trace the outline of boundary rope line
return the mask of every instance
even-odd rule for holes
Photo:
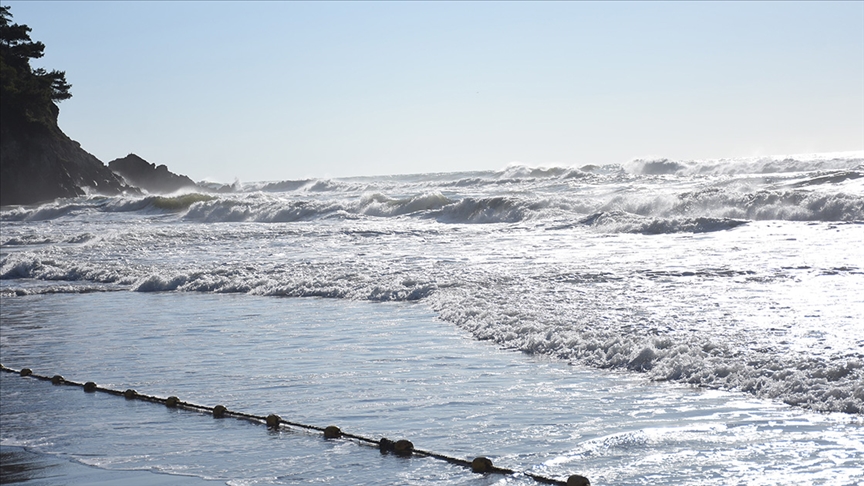
[[[565,480],[559,480],[527,472],[494,466],[491,460],[483,456],[477,457],[470,461],[425,450],[415,448],[412,442],[404,439],[393,441],[383,437],[378,440],[342,431],[339,427],[333,425],[325,427],[303,424],[286,420],[275,414],[271,414],[265,417],[231,410],[222,405],[211,407],[183,401],[175,396],[164,398],[139,393],[133,389],[122,391],[101,387],[91,381],[84,383],[67,380],[60,375],[46,376],[35,374],[28,368],[16,370],[0,364],[0,370],[44,381],[49,381],[53,384],[81,387],[87,393],[101,392],[117,396],[122,396],[129,400],[138,400],[162,404],[168,407],[212,414],[213,418],[224,418],[229,417],[247,421],[257,424],[266,424],[268,428],[277,429],[282,425],[320,432],[328,439],[350,439],[377,446],[382,454],[391,453],[401,457],[409,457],[413,455],[433,458],[469,469],[478,474],[495,474],[508,475],[521,474],[539,483],[566,486],[590,486],[590,481],[583,476],[576,474],[570,476]]]

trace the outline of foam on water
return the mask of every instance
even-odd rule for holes
[[[322,426],[332,424],[361,435],[411,439],[418,447],[467,458],[488,454],[498,465],[558,478],[574,473],[586,474],[594,484],[814,484],[852,485],[861,480],[864,425],[858,415],[816,413],[753,399],[749,395],[646,382],[635,375],[593,369],[506,351],[471,340],[467,334],[438,320],[422,306],[311,299],[275,299],[249,296],[177,293],[97,293],[84,295],[39,295],[3,298],[3,331],[0,341],[4,364],[48,374],[62,372],[65,378],[161,396],[176,395],[187,401],[263,415],[274,412],[290,420]],[[0,443],[66,457],[105,469],[146,470],[208,478],[228,484],[282,484],[292,482],[334,484],[488,484],[497,481],[521,485],[537,484],[523,477],[483,477],[432,459],[399,459],[352,442],[323,440],[320,436],[288,428],[268,432],[264,427],[102,394],[94,394],[2,373],[3,426]]]
[[[135,198],[83,198],[38,206],[4,208],[1,213],[0,292],[7,296],[105,291],[239,293],[264,296],[317,297],[378,301],[423,301],[445,320],[499,345],[606,369],[631,370],[653,379],[738,391],[818,410],[864,413],[864,298],[859,291],[864,285],[864,171],[861,153],[805,158],[766,158],[729,161],[635,161],[624,166],[533,168],[515,165],[500,171],[246,185],[246,192]]]

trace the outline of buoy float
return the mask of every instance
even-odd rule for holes
[[[268,428],[272,428],[276,429],[279,428],[280,422],[281,422],[281,418],[279,415],[275,414],[271,414],[267,416],[266,420],[266,424]]]
[[[324,430],[324,437],[330,439],[339,438],[342,436],[342,432],[339,427],[331,425],[332,426],[327,426]]]
[[[379,441],[379,449],[381,453],[393,452],[395,443],[387,438],[382,437]]]
[[[406,457],[412,455],[414,451],[414,446],[412,442],[408,440],[398,440],[394,445],[393,449],[394,453],[400,456]]]
[[[484,473],[491,472],[494,466],[491,460],[485,457],[481,456],[482,457],[477,457],[472,461],[471,465],[473,473]]]
[[[90,393],[94,393],[96,390],[97,386],[94,382],[90,381],[85,383],[83,388],[85,392]]]
[[[166,400],[165,405],[170,408],[174,408],[178,405],[180,401],[178,397],[174,396],[169,396]]]
[[[213,409],[213,417],[216,418],[220,418],[224,417],[225,413],[227,412],[227,408],[225,406],[221,405],[216,405]]]
[[[590,486],[590,481],[586,477],[579,475],[570,475],[566,483],[567,486]]]
[[[123,394],[126,399],[133,399],[137,397],[138,395],[137,391],[133,389],[127,389]]]
[[[32,375],[32,370],[28,368],[24,368],[20,370],[20,376],[24,377]]]
[[[54,375],[51,379],[52,384],[57,385],[61,384],[65,381],[63,377],[60,375]]]

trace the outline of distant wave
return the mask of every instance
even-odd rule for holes
[[[689,176],[702,175],[780,174],[784,173],[864,169],[864,152],[846,152],[844,153],[779,156],[751,157],[728,159],[689,160],[649,159],[636,159],[624,164],[624,168],[633,174],[648,175],[663,175],[672,174]]]
[[[16,246],[39,245],[57,243],[54,239],[40,235],[21,235],[23,236],[13,237],[0,242],[0,246]]]
[[[49,203],[36,207],[18,207],[13,209],[0,212],[0,221],[43,221],[52,220],[73,215],[77,212],[89,210],[95,206],[94,204],[81,203],[74,200],[70,202],[69,200],[60,200]]]
[[[530,209],[523,201],[512,197],[495,197],[479,199],[466,198],[445,207],[433,215],[439,222],[451,223],[512,223],[524,220],[529,213]]]
[[[500,180],[509,180],[513,181],[523,179],[579,179],[589,177],[592,170],[599,169],[595,166],[584,166],[580,168],[559,166],[533,167],[517,164],[512,164],[504,170],[496,174],[496,178]]]
[[[3,208],[0,221],[16,222],[43,221],[82,217],[98,213],[136,212],[144,217],[175,218],[208,223],[235,222],[285,223],[335,218],[342,219],[410,217],[432,219],[444,224],[474,224],[540,222],[577,225],[593,217],[591,227],[600,231],[654,233],[713,231],[736,226],[727,220],[769,220],[841,222],[864,221],[864,157],[814,156],[808,159],[762,158],[710,161],[634,160],[624,166],[532,167],[514,164],[501,171],[343,179],[316,179],[249,185],[242,191],[227,193],[194,193],[172,196],[122,197],[94,197],[55,201],[44,205]]]
[[[619,212],[603,212],[592,215],[579,222],[583,225],[602,229],[607,232],[628,233],[654,234],[691,233],[701,233],[728,230],[747,223],[746,221],[726,218],[708,218],[704,217],[696,218],[669,219],[645,218],[632,215],[618,211]]]
[[[371,191],[395,185],[417,187],[472,187],[499,186],[534,181],[577,181],[602,176],[604,181],[625,174],[640,176],[675,175],[682,176],[735,176],[751,174],[782,174],[827,171],[864,171],[864,152],[854,151],[848,152],[694,160],[674,160],[666,158],[638,158],[619,164],[598,165],[594,164],[583,164],[578,166],[558,165],[543,165],[535,166],[513,162],[502,170],[445,173],[412,174],[372,177],[359,177],[336,179],[307,179],[245,184],[236,187],[234,192],[356,192]]]
[[[277,182],[267,183],[260,188],[260,190],[270,192],[281,192],[294,191],[300,189],[309,185],[312,181],[308,179],[304,180],[289,180]]]
[[[370,185],[364,182],[346,179],[303,179],[301,180],[287,180],[275,182],[257,183],[245,184],[240,190],[235,192],[254,192],[258,191],[271,192],[350,192],[365,191]]]
[[[801,189],[766,190],[744,192],[718,187],[672,194],[612,193],[605,200],[603,195],[583,196],[562,192],[543,195],[508,195],[484,197],[452,197],[436,191],[402,198],[393,198],[381,193],[371,193],[352,199],[283,198],[259,193],[217,196],[194,194],[169,198],[154,196],[136,200],[121,199],[105,204],[56,203],[35,208],[17,208],[3,213],[3,221],[41,221],[73,217],[86,213],[138,212],[144,215],[172,215],[189,221],[282,223],[334,218],[342,219],[408,217],[431,219],[447,224],[517,223],[527,221],[556,221],[564,227],[562,220],[571,220],[571,225],[586,224],[600,230],[616,232],[664,233],[677,231],[698,232],[734,227],[739,224],[728,221],[768,220],[844,222],[864,221],[864,195],[813,191],[810,184]],[[4,245],[26,244],[22,241],[7,240]]]
[[[112,198],[101,196],[69,200],[61,199],[34,207],[29,206],[17,207],[0,212],[0,221],[44,221],[64,218],[84,214],[122,212],[137,212],[174,213],[185,210],[195,203],[215,199],[213,195],[197,193],[189,193],[175,196],[148,196],[141,198],[120,197]]]
[[[603,205],[604,210],[621,212],[647,217],[659,217],[722,218],[746,220],[768,220],[845,222],[864,221],[864,194],[831,193],[800,190],[762,190],[755,192],[739,192],[734,189],[712,187],[706,189],[669,195],[629,195],[615,196]]]
[[[379,193],[369,194],[363,196],[358,206],[358,212],[369,216],[388,217],[399,216],[408,214],[423,213],[434,210],[438,210],[452,204],[454,202],[439,192],[434,192],[406,198],[394,199]]]

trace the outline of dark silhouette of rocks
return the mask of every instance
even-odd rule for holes
[[[139,192],[129,187],[96,157],[82,149],[80,145],[64,134],[57,125],[58,107],[51,102],[49,116],[36,120],[30,119],[12,110],[4,109],[0,123],[0,205],[12,205],[31,204],[52,199],[76,197],[91,193],[114,195]]]
[[[60,111],[56,103],[71,97],[70,84],[66,82],[65,72],[32,67],[29,61],[43,57],[45,45],[30,38],[30,27],[13,23],[10,7],[0,5],[0,66],[2,73],[0,88],[0,205],[29,204],[58,198],[82,196],[90,192],[112,195],[138,191],[128,187],[100,161],[63,133],[56,122]]]
[[[135,154],[130,154],[123,158],[116,159],[108,163],[108,167],[115,173],[120,176],[129,184],[147,191],[151,193],[164,194],[172,193],[185,188],[200,189],[191,179],[184,175],[180,175],[170,172],[166,165],[156,165],[148,162]]]

